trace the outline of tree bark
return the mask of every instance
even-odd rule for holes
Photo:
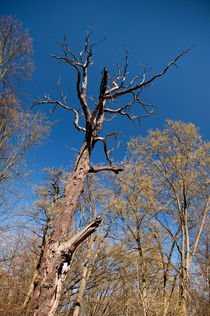
[[[69,239],[69,234],[71,227],[72,221],[78,202],[81,193],[84,187],[84,182],[86,178],[87,174],[89,170],[89,164],[90,152],[86,140],[81,149],[75,164],[75,168],[73,173],[70,177],[67,185],[65,189],[65,195],[62,201],[55,223],[54,228],[51,239],[51,242],[56,242],[65,241]]]
[[[28,306],[28,311],[27,315],[32,316],[44,316],[48,315],[50,316],[54,315],[57,309],[62,288],[62,285],[65,280],[66,275],[69,270],[70,263],[72,255],[77,246],[91,234],[95,230],[98,225],[97,224],[91,232],[89,231],[78,241],[69,242],[69,234],[71,229],[72,219],[76,209],[79,197],[83,189],[85,179],[89,170],[89,165],[90,151],[86,141],[85,141],[78,156],[75,166],[75,169],[68,182],[63,200],[57,217],[55,223],[53,232],[47,241],[45,247],[38,273],[38,277],[34,285],[34,291]],[[67,247],[61,247],[66,242]]]

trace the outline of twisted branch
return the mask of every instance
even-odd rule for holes
[[[34,100],[33,105],[40,104],[50,104],[54,105],[52,112],[55,111],[55,110],[58,105],[67,110],[74,112],[75,116],[74,123],[75,127],[80,131],[86,132],[86,129],[83,127],[79,126],[78,121],[79,123],[79,113],[72,107],[68,106],[64,98],[63,99],[64,102],[62,103],[61,101],[57,100],[51,100],[50,96],[49,96],[45,94],[45,100],[40,99]]]

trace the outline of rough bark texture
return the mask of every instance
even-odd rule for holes
[[[83,189],[85,179],[89,170],[89,158],[90,154],[85,142],[82,147],[76,163],[75,170],[70,178],[66,187],[65,194],[56,220],[52,237],[52,241],[57,242],[63,241],[67,241],[69,237],[69,233],[72,220],[74,214],[74,210],[76,209],[78,202],[79,197]]]
[[[59,282],[61,283],[65,279],[70,263],[72,254],[77,246],[73,245],[68,249],[70,250],[65,252],[59,251],[59,245],[68,240],[73,216],[78,202],[79,197],[83,188],[85,179],[89,169],[89,159],[90,153],[85,142],[78,157],[74,171],[67,185],[65,195],[62,202],[59,213],[57,217],[51,237],[47,240],[40,264],[39,275],[35,283],[34,292],[31,299],[28,310],[28,315],[37,315],[41,316],[48,315],[53,315],[54,304],[57,299],[56,295],[60,295]]]
[[[41,262],[39,272],[39,276],[35,284],[35,289],[32,297],[30,303],[28,310],[28,315],[42,315],[40,316],[49,315],[54,315],[58,307],[60,301],[60,297],[62,293],[62,287],[70,267],[70,263],[72,255],[77,246],[93,233],[97,228],[101,222],[101,218],[97,218],[88,225],[80,232],[75,235],[66,242],[58,243],[60,242],[54,243],[51,239],[45,248]]]

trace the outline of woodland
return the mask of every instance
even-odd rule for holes
[[[58,83],[59,99],[53,99],[47,94],[31,102],[33,107],[22,106],[18,82],[24,86],[24,81],[31,76],[34,69],[32,40],[20,21],[11,16],[0,17],[0,316],[28,315],[97,316],[191,316],[209,316],[210,290],[209,259],[209,142],[203,140],[198,127],[188,122],[167,120],[162,128],[149,130],[146,136],[131,137],[127,145],[127,153],[117,164],[113,161],[111,153],[122,144],[114,129],[105,135],[102,130],[103,124],[118,117],[124,117],[138,125],[143,118],[149,119],[156,109],[154,105],[143,103],[142,92],[167,73],[169,69],[187,55],[191,48],[180,53],[157,74],[149,76],[145,68],[141,74],[128,74],[128,52],[125,48],[123,65],[117,63],[114,75],[109,72],[109,68],[104,67],[98,84],[97,99],[88,98],[87,87],[88,78],[87,74],[94,60],[95,47],[101,43],[91,43],[91,33],[87,32],[83,49],[79,55],[74,54],[66,39],[58,43],[61,53],[52,56],[55,62],[64,63],[67,68],[75,73],[75,87],[78,99],[77,107],[69,104]],[[18,202],[18,191],[27,179],[29,171],[27,165],[28,153],[47,141],[53,124],[40,110],[44,103],[56,117],[56,107],[72,113],[72,123],[79,132],[85,135],[74,165],[69,171],[62,168],[45,168],[44,181],[32,187],[35,202],[29,209],[26,201],[21,201],[21,211],[15,209]],[[92,165],[90,159],[97,143],[101,143],[107,164]]]

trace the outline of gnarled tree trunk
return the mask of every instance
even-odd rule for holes
[[[99,97],[92,112],[86,100],[87,78],[87,69],[91,64],[91,60],[93,53],[92,49],[95,45],[89,45],[89,34],[87,33],[84,49],[77,58],[68,46],[65,40],[60,44],[63,52],[62,56],[51,56],[62,62],[66,63],[75,69],[77,74],[76,85],[77,94],[80,105],[79,109],[67,104],[66,98],[58,86],[60,94],[60,100],[52,100],[46,94],[44,100],[36,100],[33,104],[49,104],[53,105],[54,109],[59,106],[75,114],[74,124],[77,130],[85,133],[85,140],[77,159],[74,170],[69,180],[65,190],[65,195],[62,201],[57,217],[55,221],[53,230],[46,242],[45,247],[38,270],[38,275],[34,285],[34,290],[28,305],[28,315],[39,316],[55,315],[58,306],[65,277],[69,270],[72,254],[78,245],[95,231],[101,220],[97,218],[80,232],[71,238],[69,236],[71,231],[72,221],[77,205],[79,197],[83,189],[85,180],[88,172],[97,172],[103,170],[110,170],[117,173],[123,170],[112,165],[107,146],[107,139],[111,137],[117,139],[116,133],[113,132],[103,137],[98,137],[105,119],[103,115],[108,114],[113,119],[115,115],[127,117],[131,121],[139,120],[145,115],[137,114],[135,110],[132,114],[132,107],[139,106],[146,111],[146,116],[150,116],[153,112],[151,104],[142,103],[140,96],[141,91],[148,87],[155,80],[165,74],[170,67],[176,63],[178,59],[186,53],[189,49],[181,53],[171,62],[167,65],[163,71],[146,80],[146,73],[136,76],[131,81],[126,83],[128,60],[128,53],[126,49],[125,64],[122,70],[118,64],[117,76],[110,83],[110,88],[108,85],[108,69],[104,68],[100,85]],[[103,143],[104,151],[109,165],[104,167],[94,168],[89,166],[89,160],[95,143],[99,141]],[[128,103],[116,108],[115,99],[119,98],[124,95],[128,96]],[[81,108],[85,121],[85,127],[79,126],[79,115]]]
[[[75,169],[70,178],[67,186],[65,194],[60,207],[59,213],[55,222],[54,229],[50,237],[46,242],[45,248],[42,256],[38,273],[38,277],[34,285],[34,291],[28,306],[28,315],[39,315],[37,316],[54,315],[59,303],[63,283],[65,279],[66,275],[69,270],[71,258],[74,251],[79,244],[94,232],[100,223],[101,220],[97,218],[84,229],[71,238],[69,240],[69,234],[71,229],[72,219],[76,209],[79,197],[84,186],[85,179],[89,170],[89,160],[90,152],[88,149],[87,143],[85,142],[77,159]]]

